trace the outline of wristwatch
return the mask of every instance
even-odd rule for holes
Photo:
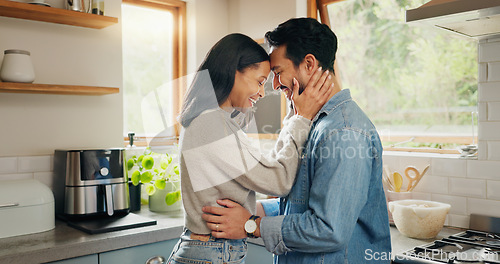
[[[257,228],[257,224],[255,220],[259,218],[259,216],[252,215],[246,222],[244,226],[244,228],[246,232],[248,237],[252,238],[256,238],[256,236],[254,234]]]

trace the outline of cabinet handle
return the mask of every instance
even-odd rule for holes
[[[155,256],[150,258],[144,263],[147,264],[166,264],[166,259],[162,256]]]

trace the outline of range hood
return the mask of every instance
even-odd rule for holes
[[[431,1],[417,8],[406,11],[406,22],[419,22],[429,24],[461,34],[473,38],[480,39],[489,38],[495,36],[500,36],[500,0],[431,0]]]

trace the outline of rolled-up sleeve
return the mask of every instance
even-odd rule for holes
[[[282,234],[281,230],[283,221],[286,216],[281,216],[267,217],[263,217],[260,223],[260,227],[261,237],[265,245],[266,249],[274,254],[279,255],[283,254],[291,250],[287,248],[283,240]]]

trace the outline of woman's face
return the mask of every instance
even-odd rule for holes
[[[264,85],[270,72],[270,65],[269,61],[264,61],[257,64],[257,68],[252,66],[246,68],[241,72],[236,70],[235,82],[227,100],[220,107],[230,107],[245,111],[245,109],[253,107],[254,105],[260,98],[265,96],[264,91]]]

